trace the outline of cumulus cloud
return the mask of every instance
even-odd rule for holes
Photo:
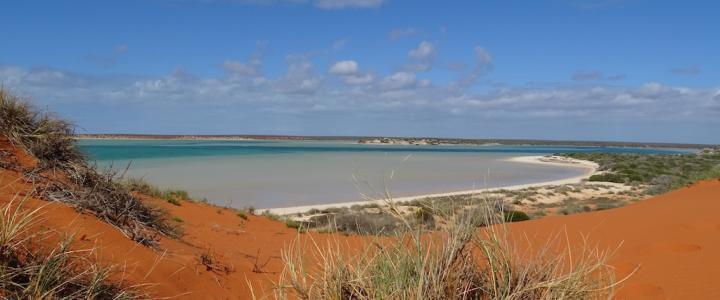
[[[314,5],[319,8],[324,9],[335,9],[358,8],[373,8],[381,6],[384,2],[384,0],[314,0]]]
[[[407,28],[397,28],[393,29],[389,32],[388,33],[388,38],[391,40],[397,40],[401,38],[415,35],[417,32],[415,28],[409,27]]]
[[[696,88],[666,85],[654,82],[635,87],[594,85],[578,87],[564,87],[550,86],[529,88],[508,86],[480,91],[454,89],[451,85],[435,84],[420,78],[413,72],[399,71],[378,79],[372,74],[358,72],[347,75],[336,75],[344,84],[313,73],[313,65],[306,56],[288,56],[287,70],[284,74],[272,77],[253,75],[244,81],[236,79],[236,74],[229,71],[218,77],[193,75],[179,68],[164,76],[104,76],[75,73],[57,69],[10,66],[0,66],[0,82],[7,88],[35,98],[39,105],[53,110],[62,109],[74,103],[84,103],[82,107],[98,107],[102,105],[115,105],[123,107],[142,107],[142,111],[153,111],[148,106],[164,109],[182,107],[195,107],[190,111],[206,113],[221,111],[228,114],[261,115],[267,120],[288,121],[287,114],[307,119],[320,118],[321,114],[332,112],[336,115],[361,115],[385,118],[394,122],[409,122],[414,119],[455,120],[460,124],[530,122],[537,124],[558,120],[569,122],[594,122],[598,124],[630,122],[634,124],[655,124],[659,122],[675,127],[692,122],[704,122],[704,128],[717,128],[707,124],[719,125],[717,115],[720,110],[720,88]],[[486,59],[480,59],[475,63],[488,63]],[[114,115],[108,115],[104,118],[113,119]],[[128,117],[117,115],[118,120]],[[70,118],[82,116],[70,114]]]
[[[411,50],[408,54],[409,57],[414,59],[421,60],[425,60],[434,58],[436,52],[433,44],[427,41],[422,41],[416,49]]]
[[[404,66],[403,69],[407,71],[418,72],[423,71],[427,71],[431,69],[435,59],[437,53],[434,45],[430,42],[426,41],[422,41],[418,46],[418,47],[409,51],[408,56],[410,59],[414,60],[414,63]]]
[[[354,74],[352,75],[344,76],[343,79],[346,84],[353,85],[365,85],[369,84],[373,82],[375,78],[374,75],[370,74]]]
[[[393,74],[386,77],[382,80],[381,85],[382,89],[387,90],[393,90],[404,89],[409,88],[414,86],[416,82],[416,74],[411,72],[397,72]]]
[[[353,85],[357,86],[362,85],[367,85],[373,82],[375,78],[374,74],[367,73],[363,73],[359,71],[359,67],[357,62],[353,60],[342,60],[344,61],[339,61],[334,64],[329,68],[328,73],[335,75],[340,77],[343,82],[349,85]]]
[[[331,66],[329,70],[329,73],[337,75],[350,75],[354,74],[358,72],[358,63],[352,60],[343,60],[345,61],[340,61]]]

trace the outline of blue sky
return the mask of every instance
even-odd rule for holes
[[[6,25],[0,27],[0,81],[7,88],[34,99],[37,104],[76,122],[80,132],[222,134],[378,135],[605,140],[720,143],[720,20],[716,16],[720,3],[712,1],[572,0],[536,1],[284,0],[27,1],[1,2],[0,16]]]

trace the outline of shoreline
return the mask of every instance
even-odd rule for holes
[[[397,202],[403,202],[423,199],[428,198],[456,196],[472,194],[476,194],[501,190],[518,190],[533,187],[537,187],[558,185],[579,183],[585,180],[597,172],[599,167],[596,163],[588,161],[556,156],[519,156],[506,159],[506,161],[535,164],[562,166],[567,167],[580,167],[585,168],[585,172],[581,175],[563,179],[524,184],[496,187],[440,193],[425,194],[393,198],[392,201]],[[381,205],[385,204],[385,200],[360,200],[358,201],[340,202],[324,204],[294,206],[286,207],[262,209],[257,209],[255,214],[270,213],[280,215],[286,215],[306,212],[312,209],[323,209],[339,207],[349,207],[355,205],[380,204]]]

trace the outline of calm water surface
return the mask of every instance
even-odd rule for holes
[[[429,146],[363,145],[350,142],[266,141],[86,140],[79,140],[80,148],[102,167],[124,168],[130,163],[129,176],[142,177],[161,187],[186,189],[194,197],[207,199],[212,203],[239,207],[250,205],[260,208],[265,208],[361,200],[361,193],[375,196],[387,187],[396,196],[405,196],[520,184],[561,179],[579,175],[584,172],[583,168],[537,165],[505,161],[509,157],[570,152],[678,153],[680,151],[643,148],[525,146]]]

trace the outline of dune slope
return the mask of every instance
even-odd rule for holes
[[[706,181],[628,206],[610,210],[560,217],[549,217],[537,220],[512,224],[509,229],[514,233],[522,233],[539,241],[551,234],[567,230],[572,245],[581,245],[583,235],[601,248],[618,249],[610,263],[616,269],[617,277],[624,277],[638,267],[637,271],[620,288],[617,295],[619,299],[711,299],[720,298],[720,250],[720,220],[717,216],[720,206],[720,180]]]

